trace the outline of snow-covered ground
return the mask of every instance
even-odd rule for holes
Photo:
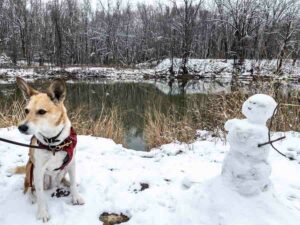
[[[149,67],[137,65],[136,69],[128,68],[95,67],[91,66],[63,67],[42,67],[28,68],[24,67],[16,68],[1,68],[1,61],[0,64],[0,82],[12,82],[18,76],[30,79],[43,79],[52,77],[63,76],[70,79],[97,78],[102,78],[118,80],[141,80],[145,78],[161,78],[169,76],[169,70],[171,63],[171,59],[165,59],[154,67],[149,63]],[[233,74],[236,74],[236,70],[233,60],[217,59],[188,59],[188,69],[191,75],[196,75],[205,78],[231,78]],[[252,79],[252,75],[261,75],[265,77],[275,76],[273,71],[276,71],[277,60],[245,60],[244,66],[240,66],[241,73],[240,74],[243,79]],[[300,75],[300,61],[298,60],[294,67],[292,60],[285,60],[283,66],[283,74],[280,76],[276,76],[276,79],[291,79],[289,78],[298,79]],[[182,60],[175,57],[174,62],[174,69],[176,75],[180,69]]]
[[[130,217],[129,221],[123,224],[150,225],[292,225],[298,225],[300,220],[300,179],[299,175],[300,167],[299,161],[289,161],[271,150],[270,159],[272,170],[271,180],[273,184],[271,190],[253,197],[246,197],[239,194],[235,191],[233,186],[220,176],[223,158],[230,147],[221,141],[213,139],[205,132],[200,132],[200,138],[191,145],[176,143],[164,145],[159,149],[155,149],[150,152],[140,152],[127,149],[108,139],[85,136],[79,136],[77,157],[77,166],[79,182],[79,190],[87,203],[83,206],[72,206],[70,197],[58,198],[50,196],[56,190],[46,191],[51,218],[48,224],[59,225],[86,225],[101,224],[99,217],[101,213],[106,212],[122,213]],[[9,172],[16,166],[24,165],[27,160],[27,150],[21,147],[0,143],[0,225],[33,225],[42,223],[36,219],[36,205],[32,205],[22,191],[23,181],[23,175],[13,175]],[[300,134],[291,132],[286,134],[287,139],[275,145],[280,149],[298,155],[300,161]],[[1,128],[0,137],[23,142],[29,142],[30,137],[21,135],[15,128]],[[150,188],[140,191],[141,183],[148,183]]]
[[[141,80],[146,75],[152,74],[153,70],[149,69],[145,69],[141,70],[137,69],[121,69],[105,67],[68,67],[64,68],[56,67],[40,67],[38,68],[0,68],[0,78],[2,78],[2,82],[14,82],[16,76],[22,77],[28,80],[33,79],[31,80],[38,79],[45,79],[53,77],[60,77],[62,76],[71,79],[94,78],[103,78],[119,80],[129,79],[132,80]]]
[[[195,75],[206,77],[231,77],[234,72],[235,74],[234,60],[232,59],[224,60],[226,59],[189,59],[187,65],[190,74]],[[249,76],[253,74],[255,75],[272,76],[276,70],[277,66],[277,60],[252,60],[246,59],[243,65],[239,66],[240,70],[242,76]],[[293,66],[293,60],[285,60],[283,64],[283,75],[288,76],[300,76],[300,65],[299,61]],[[155,67],[156,73],[161,74],[169,73],[168,72],[171,65],[171,59],[166,58]],[[173,67],[175,74],[179,73],[182,63],[182,59],[174,58],[173,61]]]

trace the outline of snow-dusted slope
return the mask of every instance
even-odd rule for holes
[[[234,65],[234,59],[196,59],[192,58],[188,60],[187,67],[190,74],[195,75],[199,75],[205,77],[209,77],[213,76],[220,77],[231,77],[233,73],[236,73],[236,69]],[[257,75],[272,76],[277,68],[277,60],[254,60],[246,59],[242,65],[237,67],[241,70],[239,74],[244,76],[248,76],[252,74]],[[300,65],[298,61],[294,66],[292,60],[288,59],[284,61],[282,69],[283,75],[299,76],[300,70]],[[155,67],[155,71],[159,74],[163,74],[168,73],[169,69],[172,64],[172,59],[166,58]],[[178,58],[173,58],[173,68],[176,75],[180,72],[182,64],[182,59]]]
[[[141,70],[137,69],[121,69],[105,67],[68,67],[64,68],[58,67],[52,67],[46,68],[41,67],[37,68],[0,68],[0,76],[5,79],[6,82],[14,82],[16,76],[19,76],[28,79],[26,80],[35,79],[42,79],[65,76],[65,77],[77,79],[90,78],[103,78],[119,80],[123,80],[127,79],[132,80],[139,80],[143,79],[144,75],[150,75],[154,73],[154,71],[150,69],[145,69]]]
[[[46,192],[51,218],[48,224],[59,225],[97,225],[101,224],[98,218],[102,212],[124,213],[131,218],[126,224],[153,225],[248,225],[298,225],[300,220],[300,180],[299,176],[300,166],[296,161],[289,162],[272,151],[270,158],[273,169],[271,179],[274,187],[270,191],[255,197],[244,197],[238,194],[230,184],[219,176],[223,158],[229,147],[220,142],[209,138],[205,141],[200,140],[190,145],[176,143],[165,145],[148,153],[128,150],[108,139],[83,136],[79,136],[77,158],[78,178],[80,179],[79,190],[86,201],[85,206],[72,206],[70,197],[60,198],[52,198],[51,194],[56,190]],[[36,219],[36,205],[32,205],[22,193],[23,175],[11,175],[8,171],[16,166],[25,164],[27,157],[27,150],[21,147],[0,143],[0,225],[33,225],[42,223]],[[295,153],[300,150],[300,134],[290,133],[287,140],[280,144],[279,149],[287,149]],[[12,128],[8,129],[0,129],[0,137],[8,138],[22,142],[28,142],[30,138],[19,134],[17,130]],[[142,191],[140,183],[149,183],[149,188]]]

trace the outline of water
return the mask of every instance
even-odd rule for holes
[[[79,107],[83,107],[90,112],[90,116],[96,118],[99,114],[104,106],[109,108],[115,106],[119,108],[122,114],[123,122],[125,129],[125,143],[128,148],[138,150],[147,150],[147,145],[144,139],[143,131],[145,126],[144,114],[146,110],[155,106],[160,108],[163,112],[167,112],[171,106],[184,113],[189,96],[193,96],[198,103],[199,108],[204,107],[208,95],[213,95],[219,93],[229,93],[233,91],[240,91],[252,93],[268,93],[269,88],[276,88],[286,95],[290,95],[297,91],[298,87],[296,83],[282,83],[258,82],[239,82],[235,83],[231,80],[212,80],[170,81],[164,80],[136,82],[112,81],[100,79],[95,80],[77,81],[71,81],[67,83],[67,95],[66,102],[69,112]],[[15,84],[0,84],[0,101],[11,101],[22,98],[21,92],[17,89]],[[32,85],[38,89],[43,90],[48,86],[49,81],[38,80]]]
[[[137,150],[146,150],[147,147],[143,137],[144,121],[144,116],[146,108],[151,104],[159,103],[161,107],[167,109],[169,105],[174,104],[181,108],[184,102],[184,95],[166,95],[153,85],[149,83],[119,82],[110,82],[103,80],[95,80],[91,82],[85,82],[67,83],[67,97],[65,103],[70,113],[78,107],[84,107],[85,111],[89,111],[91,116],[95,118],[100,114],[102,107],[112,107],[117,106],[122,114],[123,122],[126,130],[125,137],[126,147]],[[0,84],[0,101],[7,101],[9,102],[18,99],[22,99],[22,95],[15,84]],[[45,90],[49,82],[40,80],[31,85],[34,87],[41,90]]]

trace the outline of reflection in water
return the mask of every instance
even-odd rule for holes
[[[104,80],[89,81],[71,82],[67,84],[68,88],[68,95],[66,99],[66,104],[70,112],[78,107],[84,107],[90,114],[93,118],[97,118],[103,107],[113,107],[117,106],[122,114],[123,122],[126,130],[125,139],[128,148],[139,150],[146,150],[146,145],[143,138],[143,132],[145,123],[144,118],[145,111],[154,106],[159,107],[162,112],[168,112],[169,108],[175,106],[177,111],[184,113],[187,101],[191,99],[187,96],[194,93],[194,98],[200,103],[198,107],[204,106],[208,95],[212,95],[216,93],[228,93],[234,91],[239,91],[251,93],[268,93],[271,88],[277,88],[278,92],[288,96],[293,94],[297,88],[296,84],[286,83],[256,82],[247,82],[236,80],[192,80],[188,81],[168,80],[145,81],[141,83],[127,82],[115,82]],[[13,101],[22,97],[20,91],[17,89],[15,84],[0,84],[0,103]],[[46,88],[49,82],[38,81],[32,85],[42,90]]]

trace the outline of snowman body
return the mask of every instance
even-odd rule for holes
[[[271,173],[271,167],[268,161],[268,156],[270,148],[268,145],[258,147],[258,145],[268,141],[268,129],[266,125],[267,120],[271,117],[277,105],[274,99],[267,95],[258,94],[250,97],[243,105],[242,111],[246,118],[247,119],[234,119],[230,120],[225,123],[225,128],[228,132],[227,138],[230,145],[230,151],[226,156],[223,163],[222,174],[229,182],[233,183],[239,193],[245,195],[250,195],[257,194],[268,189],[271,183],[269,178]]]

